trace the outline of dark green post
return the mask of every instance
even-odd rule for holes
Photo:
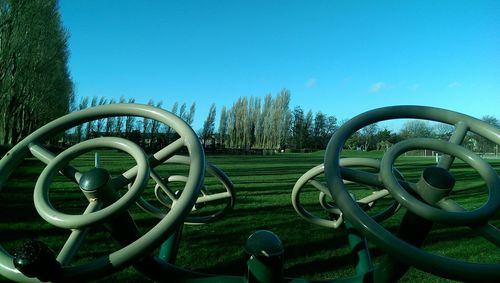
[[[255,282],[262,283],[272,283],[283,282],[283,254],[284,252],[281,240],[279,239],[277,235],[270,231],[264,230],[259,230],[252,234],[246,241],[245,248],[246,253],[250,255],[250,257],[247,262],[248,269],[247,278],[249,283]]]
[[[159,258],[171,264],[175,264],[176,259],[180,243],[181,236],[183,227],[182,223],[177,230],[161,245],[159,253]]]
[[[348,236],[348,241],[352,251],[356,256],[358,260],[355,269],[357,275],[363,275],[372,270],[373,266],[369,252],[367,242],[365,238],[361,236],[361,234],[347,221],[345,221],[345,225],[347,230]]]

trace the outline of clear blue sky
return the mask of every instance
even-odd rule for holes
[[[478,117],[489,114],[500,118],[500,1],[245,1],[207,0],[193,1],[85,0],[60,0],[60,8],[63,24],[69,33],[70,69],[78,101],[83,96],[95,96],[135,98],[137,102],[145,103],[150,99],[163,102],[163,107],[169,110],[175,101],[198,104],[193,129],[200,130],[211,104],[215,103],[218,111],[224,106],[230,107],[239,96],[252,96],[263,97],[270,92],[274,95],[284,88],[291,90],[291,109],[299,105],[305,110],[319,111],[335,116],[340,120],[352,117],[372,108],[401,104],[419,104],[446,108]]]

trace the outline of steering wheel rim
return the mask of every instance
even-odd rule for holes
[[[197,198],[197,203],[203,200],[203,197],[210,199],[206,202],[211,202],[213,198],[217,197],[219,201],[221,196],[228,200],[224,207],[212,214],[200,216],[194,216],[188,215],[184,220],[184,224],[194,225],[203,224],[215,221],[221,218],[234,207],[236,195],[233,184],[229,177],[220,169],[211,163],[207,162],[205,165],[206,173],[216,178],[222,185],[226,191],[222,193],[204,195]],[[185,179],[183,175],[176,175],[163,178],[158,175],[152,179],[160,180],[155,186],[155,193],[159,202],[165,206],[170,207],[166,204],[169,202],[173,203],[177,202],[178,196],[169,190],[166,183],[171,182],[185,182]],[[164,210],[158,208],[140,196],[137,202],[138,206],[145,211],[158,218],[163,218],[166,214]],[[175,155],[164,162],[164,164],[176,164],[189,165],[191,161],[188,156]]]
[[[388,189],[397,201],[414,213],[420,216],[435,222],[454,225],[466,224],[471,225],[475,225],[485,222],[498,211],[500,202],[500,180],[497,174],[490,165],[473,152],[456,144],[434,139],[422,138],[413,138],[396,144],[387,151],[382,160],[381,165],[381,172],[382,180]],[[405,190],[392,174],[391,169],[397,157],[406,151],[427,148],[439,151],[457,157],[475,169],[479,174],[485,180],[490,193],[487,202],[482,206],[471,211],[446,211],[427,204],[421,201]]]
[[[91,262],[73,266],[63,266],[59,278],[66,280],[88,280],[109,274],[119,270],[131,264],[137,259],[151,252],[163,243],[177,228],[190,211],[195,202],[202,184],[204,174],[205,158],[202,146],[194,131],[183,120],[171,113],[161,109],[146,105],[138,104],[109,104],[86,109],[63,116],[47,124],[35,131],[12,148],[0,161],[0,191],[7,179],[30,151],[43,162],[48,163],[50,158],[38,153],[45,151],[38,143],[56,134],[86,122],[109,117],[122,116],[138,116],[156,120],[168,125],[176,131],[180,137],[169,145],[149,157],[149,166],[154,167],[160,164],[182,148],[186,148],[191,157],[191,162],[189,166],[189,179],[184,189],[186,193],[181,196],[175,208],[147,232],[134,242],[105,256],[99,258]],[[13,257],[0,246],[0,274],[13,281],[28,281],[37,280],[23,276],[13,265]],[[135,166],[123,174],[125,178],[130,180],[137,176],[137,170]]]
[[[317,181],[312,179],[324,173],[324,164],[320,164],[310,169],[299,178],[293,187],[291,197],[293,206],[298,215],[310,223],[318,225],[327,228],[332,228],[336,229],[340,227],[344,220],[342,211],[336,206],[328,205],[328,208],[324,203],[324,197],[331,195],[326,186],[322,188],[321,184],[316,184]],[[333,220],[328,220],[315,215],[305,209],[301,204],[300,197],[300,193],[307,183],[311,183],[314,187],[320,191],[320,203],[322,207],[330,213],[338,215],[338,218]],[[339,165],[344,167],[357,166],[369,167],[373,169],[380,170],[380,160],[369,158],[342,158]],[[374,218],[377,221],[382,221],[389,217],[396,212],[399,207],[396,205],[391,205],[380,212],[370,217]],[[372,203],[388,194],[387,189],[385,194],[382,190],[375,191],[373,192],[382,192],[376,196],[372,195],[364,198],[356,200],[357,203],[366,204]],[[344,180],[344,184],[352,182]]]
[[[450,140],[454,143],[460,144],[468,131],[478,134],[500,145],[500,130],[475,118],[456,112],[439,108],[420,106],[391,106],[372,110],[356,116],[339,128],[329,141],[325,154],[325,173],[329,190],[337,201],[346,218],[363,234],[377,246],[407,264],[437,275],[456,280],[476,280],[480,278],[487,280],[495,280],[500,278],[500,265],[496,264],[467,262],[436,255],[425,251],[401,240],[374,221],[360,209],[350,197],[344,187],[341,177],[339,162],[342,149],[348,137],[363,127],[380,121],[401,118],[430,120],[455,125],[456,131]]]
[[[102,222],[106,219],[125,211],[142,193],[148,181],[149,171],[149,167],[146,155],[139,146],[123,138],[109,137],[102,137],[84,141],[70,147],[59,154],[55,158],[49,162],[40,175],[35,186],[34,193],[34,202],[36,210],[43,219],[56,227],[70,229],[79,229]],[[112,204],[97,211],[78,215],[62,213],[55,209],[52,205],[49,198],[49,186],[55,174],[72,159],[93,149],[99,148],[112,148],[124,151],[132,156],[136,161],[138,168],[138,173],[132,185],[124,195],[117,201]]]

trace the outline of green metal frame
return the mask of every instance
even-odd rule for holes
[[[201,190],[201,195],[196,199],[196,204],[204,204],[208,205],[213,202],[225,202],[223,208],[209,215],[198,216],[188,215],[183,222],[186,224],[204,224],[218,220],[234,207],[236,196],[233,183],[230,179],[223,171],[212,164],[207,162],[205,165],[205,176],[214,176],[224,188],[224,192],[213,193],[204,185]],[[170,209],[177,201],[179,197],[167,184],[174,181],[179,182],[185,182],[187,178],[181,175],[174,175],[166,177],[161,177],[156,171],[152,169],[151,176],[156,183],[155,192],[157,198],[165,207],[159,208],[151,204],[141,197],[139,198],[137,203],[143,210],[160,219],[166,215],[165,208]],[[170,158],[163,163],[166,165],[173,164],[190,165],[190,157],[177,155]]]
[[[297,181],[292,190],[291,198],[294,209],[303,219],[313,224],[328,228],[340,228],[344,222],[343,214],[337,205],[333,205],[327,202],[327,197],[333,199],[327,186],[316,179],[320,175],[324,174],[324,164],[320,164],[307,171]],[[329,220],[315,215],[308,211],[301,205],[300,196],[307,184],[311,185],[319,191],[319,203],[331,216]],[[369,158],[342,158],[339,165],[345,168],[352,167],[365,167],[374,169],[378,172],[380,168],[380,160]],[[357,204],[368,206],[368,208],[378,200],[385,197],[390,197],[389,191],[381,187],[376,187],[368,186],[373,190],[372,194],[361,199],[356,199]],[[377,221],[382,221],[394,214],[399,209],[400,205],[394,200],[389,206],[371,217]],[[353,182],[351,181],[343,180],[345,184]],[[402,178],[401,174],[397,172],[399,178]]]
[[[302,186],[324,171],[328,186],[315,186],[325,195],[332,196],[343,215],[350,247],[357,257],[356,274],[349,278],[310,281],[303,279],[283,278],[282,249],[281,241],[271,232],[259,231],[249,237],[245,246],[248,256],[248,273],[242,276],[229,276],[198,273],[182,269],[168,262],[175,261],[175,248],[165,252],[166,257],[150,256],[151,252],[167,240],[179,241],[182,223],[188,216],[201,191],[205,169],[205,161],[202,147],[192,129],[175,115],[153,107],[135,104],[116,104],[91,108],[64,116],[42,127],[13,148],[0,162],[0,188],[29,152],[48,165],[37,184],[35,201],[37,208],[48,221],[74,230],[58,258],[60,269],[54,267],[53,274],[45,272],[42,279],[57,281],[78,281],[94,279],[119,270],[132,264],[151,279],[163,282],[395,282],[412,266],[446,278],[469,281],[494,281],[500,279],[500,264],[470,263],[431,254],[420,249],[434,222],[470,226],[496,245],[500,245],[500,230],[486,222],[499,208],[500,181],[496,172],[476,155],[460,146],[468,131],[478,134],[500,145],[500,130],[477,119],[455,112],[437,108],[416,106],[396,106],[377,109],[361,114],[343,125],[330,140],[325,156],[324,167],[318,166],[307,172],[292,197],[295,205],[300,208],[299,194]],[[396,144],[382,158],[379,174],[348,168],[340,158],[340,153],[348,137],[359,129],[372,123],[394,118],[412,118],[433,120],[455,125],[456,129],[449,142],[426,139],[412,139]],[[141,150],[131,143],[118,138],[93,139],[98,143],[82,142],[57,156],[42,146],[43,139],[87,121],[109,117],[129,115],[155,119],[174,128],[181,138],[147,158]],[[167,161],[181,148],[187,148],[190,158],[181,160],[190,166],[189,175],[178,178],[187,183],[175,206],[146,234],[140,235],[131,217],[121,205],[122,199],[116,191],[130,184],[129,196],[123,200],[125,208],[139,198],[149,173],[161,187],[163,181],[154,172],[154,168]],[[407,208],[397,235],[390,234],[361,208],[344,186],[345,180],[387,190],[393,198]],[[486,204],[474,211],[466,211],[448,197],[454,182],[447,172],[456,156],[475,168],[488,184],[490,198]],[[65,224],[51,218],[54,213],[47,196],[49,183],[57,170],[78,184],[90,202],[86,212]],[[88,172],[80,172],[66,163],[83,152],[102,146],[116,148],[130,153],[139,165],[112,179],[105,169],[97,168]],[[71,259],[88,231],[88,226],[103,221],[113,237],[123,248],[87,264],[71,266]],[[394,160],[404,152],[415,148],[431,148],[446,153],[437,166],[425,171],[418,183],[407,182],[393,170]],[[0,246],[0,274],[14,281],[37,282],[39,279],[26,277],[12,264],[16,260]],[[388,254],[382,264],[373,267],[365,237]],[[306,211],[299,209],[301,216],[320,224]],[[323,201],[323,206],[335,213],[339,212]],[[58,218],[73,218],[59,213]],[[42,253],[52,261],[50,252]],[[100,212],[107,217],[96,217]]]
[[[402,262],[436,275],[457,280],[474,281],[478,280],[493,281],[500,279],[500,264],[474,263],[457,260],[432,254],[406,242],[387,231],[364,212],[350,196],[343,183],[343,178],[371,185],[386,187],[395,199],[408,209],[410,214],[415,213],[415,217],[460,225],[469,226],[499,247],[500,232],[497,228],[485,222],[489,216],[498,211],[500,204],[497,197],[500,192],[499,177],[491,167],[477,156],[460,145],[469,131],[484,137],[500,145],[500,129],[475,118],[456,112],[438,108],[419,106],[392,106],[369,111],[355,117],[347,122],[332,136],[325,153],[325,173],[329,189],[348,221],[374,244]],[[394,158],[403,152],[417,148],[431,148],[448,154],[440,160],[438,167],[448,170],[456,156],[475,168],[488,184],[490,197],[487,203],[477,210],[466,211],[448,197],[451,187],[443,195],[443,190],[425,182],[415,184],[396,180],[392,174]],[[340,154],[347,139],[358,130],[372,123],[396,118],[405,118],[424,119],[446,123],[455,126],[455,131],[448,142],[428,139],[411,139],[395,145],[383,157],[380,174],[371,174],[360,171],[347,172],[340,165]],[[408,190],[420,197],[409,198]],[[434,199],[434,203],[424,203],[424,200]],[[439,208],[431,207],[436,204]]]
[[[89,202],[89,206],[85,214],[69,220],[70,223],[75,219],[84,223],[63,224],[64,227],[77,227],[68,239],[64,249],[77,250],[86,234],[86,226],[96,222],[102,221],[110,215],[111,220],[106,220],[113,236],[120,233],[127,235],[127,239],[122,239],[123,248],[88,263],[71,266],[68,259],[64,261],[61,270],[50,280],[63,281],[95,279],[122,269],[150,253],[176,231],[195,203],[203,181],[205,166],[204,153],[200,142],[193,130],[178,117],[164,110],[145,105],[135,104],[112,104],[87,109],[69,114],[53,121],[34,132],[11,149],[0,161],[0,190],[14,169],[18,166],[29,152],[43,162],[48,163],[47,176],[38,190],[36,202],[40,208],[40,199],[47,207],[46,186],[56,169],[60,169],[61,173],[77,184],[83,173],[66,164],[68,160],[90,148],[96,148],[90,143],[104,141],[101,145],[107,147],[111,146],[130,152],[139,164],[109,181],[111,185],[107,186],[100,195],[113,195],[113,191],[133,183],[131,190],[126,193],[127,197],[118,199],[112,203],[108,203],[106,208],[100,210],[99,202]],[[44,148],[43,144],[46,139],[85,122],[115,116],[138,116],[156,120],[173,128],[180,137],[169,145],[148,157],[147,162],[137,148],[118,139],[96,139],[78,144],[62,154],[57,155]],[[178,200],[176,206],[156,225],[144,235],[139,235],[132,221],[117,223],[111,219],[128,218],[120,214],[127,205],[131,205],[144,185],[144,174],[148,175],[149,169],[158,166],[185,147],[190,156],[189,172],[183,195]],[[13,256],[0,246],[0,275],[14,281],[35,282],[39,280],[25,276],[13,266]],[[49,208],[46,216],[51,220]],[[60,223],[59,218],[50,221]],[[93,215],[100,215],[97,219],[87,220],[97,217]],[[67,216],[60,215],[63,221]]]

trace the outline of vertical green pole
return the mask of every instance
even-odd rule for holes
[[[181,234],[182,234],[183,225],[180,225],[178,229],[161,245],[159,254],[159,258],[169,263],[174,264],[176,259],[180,243]]]
[[[363,275],[372,270],[373,266],[369,252],[366,239],[347,221],[344,222],[346,226],[348,235],[348,241],[352,251],[356,255],[358,260],[355,269],[357,275]]]
[[[247,240],[245,244],[245,251],[250,256],[247,262],[248,271],[246,279],[248,283],[278,283],[284,281],[283,266],[283,254],[284,252],[282,243],[278,236],[270,231],[264,230],[259,230],[252,234]]]

